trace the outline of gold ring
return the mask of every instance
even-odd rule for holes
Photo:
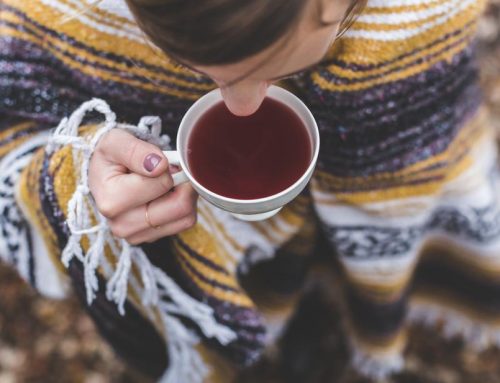
[[[149,201],[146,205],[145,212],[145,220],[149,227],[150,227],[154,229],[159,229],[160,226],[158,225],[156,226],[152,224],[149,215],[149,206],[150,202]]]

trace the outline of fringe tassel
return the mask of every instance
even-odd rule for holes
[[[119,311],[121,315],[125,315],[124,304],[127,296],[128,282],[128,276],[131,266],[131,246],[127,243],[123,245],[122,251],[120,254],[119,260],[115,274],[110,279],[107,285],[106,295],[108,299],[117,303]]]
[[[171,362],[171,366],[159,380],[160,383],[198,382],[204,382],[204,377],[208,374],[209,369],[204,363],[199,354],[192,351],[198,342],[197,338],[193,333],[186,329],[176,317],[166,315],[163,319],[167,334],[168,354]],[[182,375],[183,379],[179,380]]]
[[[226,326],[218,323],[214,318],[212,309],[205,304],[194,299],[186,293],[167,275],[160,269],[154,266],[140,247],[132,246],[123,239],[114,238],[110,232],[105,218],[99,213],[88,188],[88,173],[90,158],[100,138],[111,129],[120,128],[127,130],[139,138],[154,144],[165,150],[169,148],[170,140],[167,136],[161,136],[161,120],[157,117],[143,117],[137,126],[116,123],[116,117],[103,100],[95,99],[85,103],[73,113],[71,117],[62,120],[51,138],[46,150],[51,153],[61,145],[72,144],[74,161],[81,169],[75,192],[68,204],[67,224],[71,234],[62,253],[62,262],[67,267],[74,256],[83,263],[87,299],[89,306],[95,298],[95,294],[98,289],[97,269],[104,264],[103,255],[107,245],[117,260],[116,269],[111,273],[106,288],[106,297],[117,304],[120,314],[124,316],[131,266],[136,266],[141,276],[143,288],[141,292],[142,304],[157,307],[161,314],[167,336],[168,351],[171,364],[161,381],[166,383],[181,382],[202,383],[208,369],[194,347],[201,340],[183,325],[178,317],[182,316],[193,321],[207,337],[216,339],[222,344],[227,344],[236,338],[236,334]],[[89,141],[78,137],[78,129],[86,113],[91,110],[100,111],[105,117],[105,123]],[[80,242],[86,236],[92,245],[84,255]],[[91,227],[91,217],[96,217],[97,224]]]

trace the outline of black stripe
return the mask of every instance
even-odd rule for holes
[[[417,285],[425,285],[426,289],[431,289],[442,290],[455,297],[462,303],[474,310],[487,313],[491,315],[500,315],[500,273],[497,279],[484,278],[479,274],[474,274],[473,269],[457,267],[453,262],[460,263],[460,260],[456,259],[452,261],[445,261],[439,258],[438,254],[429,253],[425,260],[420,263],[415,276]]]
[[[93,320],[100,333],[120,356],[137,368],[144,374],[158,379],[168,366],[168,356],[163,338],[157,331],[150,321],[141,315],[131,303],[125,301],[125,316],[120,315],[114,303],[107,300],[104,287],[106,282],[97,274],[99,287],[92,305],[88,306],[86,302],[86,293],[83,272],[83,267],[80,261],[74,259],[70,264],[69,273],[76,295]]]
[[[109,52],[100,51],[77,40],[69,36],[48,28],[42,25],[29,17],[18,9],[9,6],[5,4],[0,3],[0,10],[9,11],[15,14],[23,20],[41,30],[43,34],[47,34],[53,37],[63,40],[73,47],[85,50],[94,55],[115,61],[126,63],[128,65],[133,66],[137,63],[132,62],[129,58]],[[138,62],[140,66],[155,73],[162,74],[172,74],[172,76],[180,78],[187,81],[195,82],[212,82],[208,78],[181,73],[177,74],[170,72],[159,66],[148,64],[139,60]]]
[[[238,306],[226,301],[222,301],[206,294],[196,285],[183,269],[179,262],[178,256],[172,250],[173,243],[172,242],[173,237],[167,237],[151,244],[145,244],[142,246],[153,264],[166,272],[168,269],[168,275],[176,281],[179,285],[185,291],[199,301],[207,303],[214,311],[214,315],[218,323],[224,324],[236,332],[238,339],[225,346],[223,346],[214,340],[207,339],[200,331],[199,334],[210,345],[218,350],[227,357],[239,365],[246,365],[255,360],[255,357],[259,355],[263,347],[265,330],[262,323],[262,318],[254,309]]]
[[[341,75],[335,75],[331,72],[327,70],[318,72],[322,78],[326,81],[331,82],[336,84],[347,85],[362,83],[368,81],[380,78],[391,74],[397,72],[402,71],[416,65],[434,58],[468,40],[471,41],[473,37],[471,34],[467,36],[463,37],[456,41],[445,45],[442,49],[437,52],[428,55],[423,58],[419,58],[413,61],[402,66],[399,66],[379,74],[367,76],[362,78],[357,78],[341,77]]]
[[[194,89],[176,84],[171,83],[165,80],[154,79],[158,83],[154,83],[148,78],[122,71],[118,71],[113,68],[97,62],[98,61],[92,61],[82,58],[81,56],[77,57],[48,41],[44,40],[47,45],[65,57],[73,61],[76,61],[88,67],[98,68],[108,72],[108,73],[121,76],[124,80],[127,79],[138,81],[144,84],[157,85],[167,88],[193,93],[194,91],[201,94],[207,91]],[[24,27],[4,20],[0,20],[0,25],[4,25],[9,26],[17,30],[19,30],[43,40],[43,37],[35,32]],[[124,62],[125,58],[118,62],[130,65],[129,63]],[[168,72],[166,74],[175,78],[175,75]]]
[[[29,276],[28,274],[29,281],[32,286],[37,286],[37,282],[35,272],[35,266],[36,268],[35,262],[32,242],[31,231],[30,225],[26,223],[25,228],[26,232],[25,233],[25,237],[27,242],[28,248],[28,268]]]
[[[187,261],[186,261],[182,255],[179,255],[178,258],[179,262],[183,264],[186,267],[201,280],[206,283],[214,287],[216,287],[225,291],[230,291],[238,294],[242,294],[240,290],[226,285],[209,278],[202,274],[194,267]],[[211,294],[209,293],[207,292],[207,294]]]
[[[189,255],[199,261],[205,265],[222,273],[226,275],[230,275],[226,269],[219,265],[204,257],[200,255],[192,249],[184,242],[182,240],[180,237],[175,237],[175,242],[179,244]]]

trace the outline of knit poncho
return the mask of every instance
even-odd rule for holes
[[[316,279],[336,271],[332,287],[340,299],[354,367],[368,376],[381,377],[402,370],[407,323],[439,324],[444,336],[460,335],[478,349],[500,344],[500,207],[494,138],[481,102],[473,45],[476,24],[485,0],[370,0],[364,12],[317,66],[282,83],[308,105],[320,125],[321,148],[317,169],[307,189],[275,217],[255,224],[242,221],[200,199],[197,224],[191,229],[148,245],[134,246],[112,235],[105,218],[99,214],[87,185],[88,160],[100,137],[111,129],[123,129],[166,150],[175,142],[176,130],[184,113],[195,100],[216,86],[209,79],[179,67],[148,43],[121,0],[2,0],[0,6],[0,257],[17,269],[20,275],[43,294],[62,298],[72,287],[104,336],[121,356],[143,373],[166,382],[224,382],[233,380],[239,370],[256,362],[276,342],[306,287],[311,266]],[[318,251],[338,262],[315,267]],[[319,237],[325,238],[329,248],[315,246]]]

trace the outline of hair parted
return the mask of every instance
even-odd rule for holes
[[[268,47],[285,35],[294,26],[308,0],[126,0],[128,5],[138,24],[152,42],[172,58],[200,65],[230,64],[251,56]],[[342,23],[341,30],[351,22],[355,13],[359,11],[357,4],[366,2],[366,0],[354,0],[346,16],[346,23]]]

